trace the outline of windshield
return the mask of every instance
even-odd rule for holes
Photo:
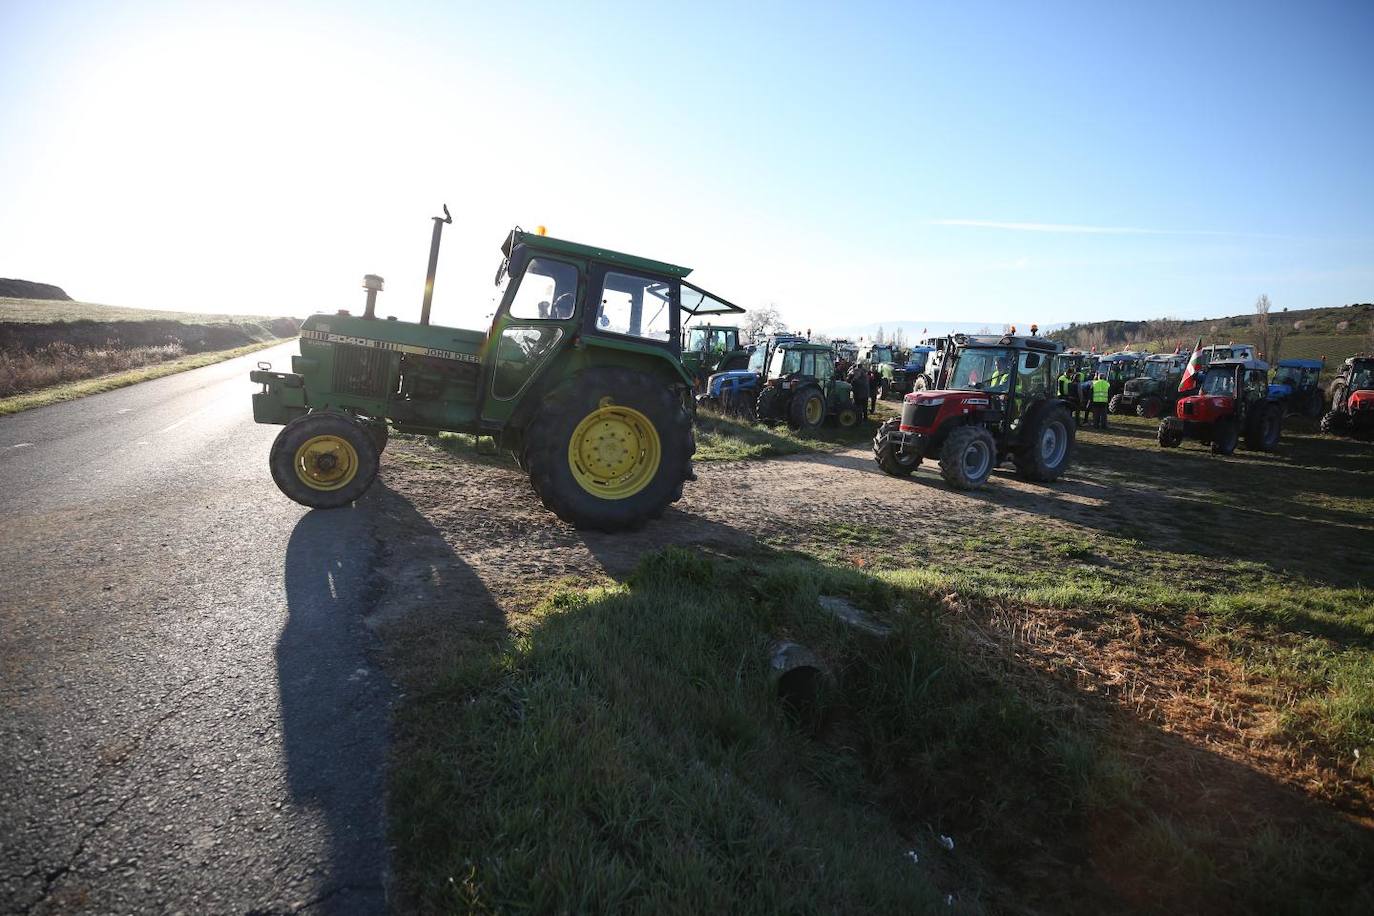
[[[959,351],[953,367],[949,374],[948,388],[958,390],[983,390],[1005,393],[1008,389],[1013,358],[1010,350],[990,348],[971,348]]]
[[[911,354],[907,366],[918,371],[924,369],[929,355],[929,351],[922,351]]]
[[[774,378],[788,375],[800,371],[802,352],[797,350],[777,350],[774,354],[769,370],[769,376]]]
[[[891,347],[875,347],[870,350],[869,360],[874,363],[889,363],[893,361],[892,352]]]
[[[1220,396],[1235,396],[1233,368],[1227,367],[1217,370],[1209,370],[1204,377],[1201,389],[1201,394]]]
[[[754,350],[751,354],[748,366],[749,371],[759,374],[763,374],[766,365],[767,355],[767,346],[760,344]]]
[[[1166,377],[1168,373],[1170,363],[1162,361],[1147,362],[1144,371],[1144,375],[1149,378],[1158,380]]]
[[[710,352],[721,353],[735,349],[735,331],[730,329],[714,329],[697,327],[689,330],[687,350],[697,352]]]
[[[1374,388],[1374,367],[1358,368],[1351,374],[1351,390],[1362,390]]]
[[[1275,384],[1295,386],[1300,386],[1303,380],[1304,372],[1302,369],[1293,367],[1283,367],[1277,371],[1273,380]]]

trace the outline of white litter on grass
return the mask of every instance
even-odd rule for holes
[[[917,851],[914,849],[906,851],[906,856],[914,863],[919,863],[919,857]]]
[[[955,842],[951,837],[944,835],[939,835],[939,841],[944,848],[952,852],[955,847]]]
[[[946,894],[944,901],[946,905],[951,907],[955,905],[956,899],[953,894]]]

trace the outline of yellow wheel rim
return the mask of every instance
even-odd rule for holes
[[[823,413],[824,407],[821,398],[809,398],[805,407],[805,413],[808,424],[815,425],[820,423],[823,418]]]
[[[583,489],[599,498],[611,500],[628,498],[643,489],[657,473],[661,460],[661,447],[658,432],[646,416],[633,408],[614,405],[603,399],[602,406],[588,414],[573,431],[568,447],[568,460],[574,478]]]
[[[351,482],[356,476],[359,465],[358,453],[346,439],[332,435],[320,435],[307,440],[297,449],[294,459],[294,465],[298,478],[307,486],[315,490],[328,491],[338,490]]]

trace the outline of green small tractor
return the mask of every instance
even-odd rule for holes
[[[849,383],[835,377],[834,351],[830,345],[814,343],[800,337],[777,336],[762,343],[755,350],[749,367],[759,380],[759,391],[755,404],[755,417],[766,423],[786,423],[795,430],[802,431],[816,428],[829,420],[844,428],[855,426],[859,415]]]
[[[1191,354],[1160,354],[1145,358],[1143,370],[1139,376],[1126,381],[1120,394],[1114,395],[1109,403],[1109,411],[1118,414],[1134,413],[1141,417],[1153,419],[1172,414],[1174,406],[1180,396],[1179,386]]]
[[[487,332],[431,325],[430,310],[442,226],[451,221],[445,206],[443,218],[435,216],[424,299],[418,324],[375,315],[381,277],[366,276],[367,302],[363,314],[313,315],[304,322],[291,372],[272,371],[265,363],[250,377],[263,388],[252,397],[256,422],[285,425],[271,448],[269,463],[274,481],[287,496],[314,509],[341,507],[359,498],[372,485],[390,427],[423,435],[451,431],[493,437],[514,455],[546,508],[574,526],[606,531],[634,530],[681,497],[684,482],[693,479],[692,376],[680,362],[679,334],[682,321],[744,311],[686,282],[689,268],[515,229],[506,237],[496,278],[501,301]]]

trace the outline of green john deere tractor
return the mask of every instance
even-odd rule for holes
[[[689,409],[692,377],[680,362],[679,333],[682,319],[744,311],[686,282],[688,268],[514,229],[500,247],[504,258],[496,275],[501,301],[487,333],[430,325],[429,317],[441,229],[449,220],[447,207],[434,224],[424,302],[418,324],[375,317],[381,277],[366,277],[367,305],[363,314],[313,315],[304,322],[292,372],[275,372],[265,364],[250,377],[264,387],[253,399],[255,421],[283,425],[268,460],[274,480],[286,495],[311,508],[341,507],[362,496],[374,479],[390,425],[401,431],[428,434],[447,430],[494,437],[516,457],[546,507],[576,527],[610,531],[635,529],[680,498],[695,448]]]

